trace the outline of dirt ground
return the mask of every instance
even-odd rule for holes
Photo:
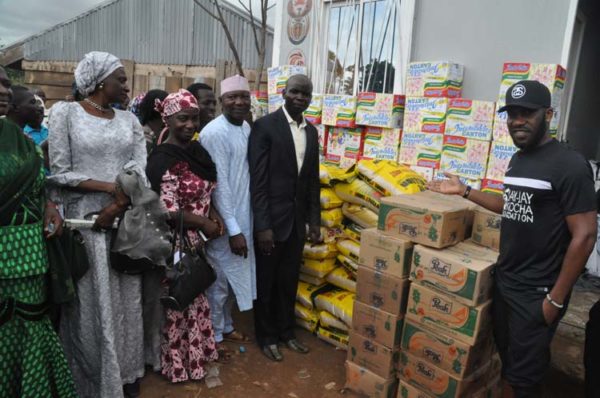
[[[298,329],[296,336],[310,347],[311,351],[308,355],[298,354],[282,347],[284,362],[276,363],[266,359],[254,343],[244,345],[246,351],[241,353],[238,345],[230,344],[229,348],[236,351],[230,364],[220,366],[220,377],[224,385],[213,389],[208,389],[204,381],[173,384],[169,383],[160,375],[149,372],[142,381],[141,398],[307,398],[355,398],[359,396],[349,391],[342,392],[345,377],[344,364],[347,352],[338,350],[302,329]],[[574,380],[557,370],[553,370],[546,380],[544,398],[574,398],[583,397],[583,387],[580,381]],[[253,336],[253,325],[251,315],[238,313],[235,317],[237,328],[247,334]],[[562,342],[557,340],[554,348],[559,350]]]

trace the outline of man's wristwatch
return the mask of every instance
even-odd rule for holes
[[[470,193],[472,188],[470,187],[472,186],[467,185],[464,192],[462,196],[464,198],[468,198],[468,197]]]

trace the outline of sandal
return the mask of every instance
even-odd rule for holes
[[[217,362],[223,364],[227,364],[231,361],[233,353],[223,345],[218,345],[217,347],[217,351],[218,355]]]
[[[223,339],[226,341],[237,343],[243,343],[248,342],[251,340],[244,334],[234,329],[232,332],[228,333],[223,333]]]

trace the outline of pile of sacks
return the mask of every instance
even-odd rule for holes
[[[336,166],[322,164],[320,169],[321,193],[321,235],[324,241],[319,244],[305,243],[295,310],[298,325],[316,334],[320,338],[341,348],[346,348],[349,339],[348,332],[352,324],[352,312],[356,290],[356,278],[359,257],[361,232],[365,229],[377,226],[380,199],[387,196],[409,194],[424,191],[426,183],[422,177],[407,167],[390,160],[362,160],[348,169],[341,169]]]

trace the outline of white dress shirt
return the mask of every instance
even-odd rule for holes
[[[289,124],[292,135],[295,148],[296,158],[298,169],[298,174],[300,174],[304,159],[306,150],[306,133],[305,129],[307,125],[303,115],[302,117],[302,121],[299,125],[296,121],[291,118],[286,109],[285,106],[282,106],[285,115]]]

